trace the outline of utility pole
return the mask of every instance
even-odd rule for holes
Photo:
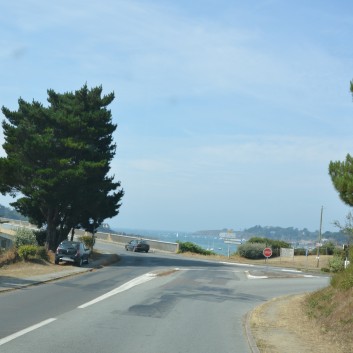
[[[321,242],[322,226],[322,221],[323,209],[323,205],[321,208],[320,222],[319,235],[319,241],[317,249],[317,268],[319,267],[320,251]]]

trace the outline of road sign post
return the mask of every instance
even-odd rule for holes
[[[267,259],[272,256],[272,249],[268,247],[266,247],[263,251],[263,255],[264,255],[266,259],[265,261],[267,262]]]

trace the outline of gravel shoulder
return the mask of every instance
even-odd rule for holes
[[[304,302],[306,294],[290,296],[275,298],[255,308],[249,315],[249,322],[252,335],[260,352],[265,353],[326,353],[330,352],[341,353],[348,351],[336,343],[331,341],[322,329],[318,323],[308,317],[305,312]]]

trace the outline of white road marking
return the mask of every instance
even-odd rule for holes
[[[127,290],[138,285],[142,284],[155,278],[156,278],[156,274],[152,273],[148,273],[129,281],[113,290],[95,299],[82,305],[78,306],[79,309],[82,309],[106,299],[112,296]]]
[[[237,272],[243,272],[243,270],[225,269],[214,269],[212,270],[208,268],[181,268],[183,269],[178,269],[178,271],[199,271],[216,272],[230,272],[232,273]]]
[[[256,276],[250,275],[248,271],[245,271],[245,273],[248,279],[266,279],[269,277],[267,276]]]
[[[240,263],[226,262],[222,262],[222,261],[219,263],[228,265],[241,266],[248,267],[252,267],[255,265],[251,264],[244,264]]]
[[[48,324],[49,324],[57,319],[54,318],[50,318],[39,323],[22,330],[1,339],[0,340],[0,346],[23,335]]]
[[[302,271],[298,270],[284,269],[283,269],[280,271],[287,272],[302,273]]]

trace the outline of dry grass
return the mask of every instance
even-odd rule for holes
[[[287,267],[300,269],[305,271],[319,271],[323,268],[329,268],[329,261],[334,256],[330,255],[320,255],[319,262],[315,256],[311,255],[309,256],[296,256],[293,258],[279,258],[281,257],[269,258],[267,261],[263,260],[257,260],[272,266]]]
[[[17,250],[16,252],[15,248],[12,248],[8,250],[0,253],[0,268],[3,266],[15,263],[18,259]]]
[[[307,353],[325,353],[332,352],[337,353],[352,352],[352,346],[348,346],[339,341],[333,340],[316,320],[310,319],[306,314],[306,295],[301,295],[297,296],[292,296],[276,298],[254,309],[251,315],[251,326],[254,337],[260,352],[267,353]]]
[[[331,341],[344,346],[346,348],[346,352],[353,352],[353,337],[351,333],[353,330],[353,288],[346,290],[340,290],[330,286],[307,296],[304,305],[307,315],[320,326],[321,330]]]
[[[72,267],[72,264],[63,262],[58,265],[54,264],[55,255],[52,251],[48,253],[48,261],[38,259],[34,259],[25,262],[15,258],[13,252],[11,250],[1,254],[0,261],[0,276],[12,277],[21,278],[27,278],[33,276],[50,273],[66,271],[68,268]],[[93,251],[91,255],[91,261],[98,259],[102,255],[97,252]],[[10,261],[4,261],[9,258]],[[16,262],[11,261],[15,259]]]
[[[293,258],[283,258],[277,257],[266,259],[255,260],[249,259],[244,258],[234,254],[229,257],[220,255],[208,255],[208,256],[191,253],[182,253],[183,256],[195,258],[210,259],[218,261],[224,261],[240,263],[246,264],[261,265],[265,265],[277,267],[283,267],[292,268],[304,271],[311,271],[315,272],[320,271],[324,268],[328,268],[329,261],[334,256],[330,255],[320,255],[319,263],[314,255],[307,256],[296,256]]]

